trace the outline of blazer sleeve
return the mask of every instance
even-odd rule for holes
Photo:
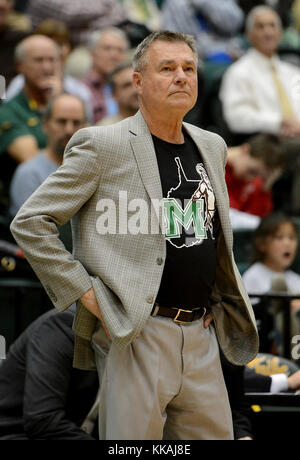
[[[85,128],[74,135],[67,145],[63,163],[29,198],[22,206],[11,224],[11,231],[17,243],[23,251],[27,259],[43,285],[54,305],[60,311],[65,310],[92,287],[91,279],[83,265],[68,252],[59,237],[58,228],[68,222],[89,199],[95,191],[99,182],[100,166],[99,158],[93,146],[94,128]]]

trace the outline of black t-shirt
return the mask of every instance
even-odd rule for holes
[[[165,236],[167,241],[167,257],[159,291],[155,302],[162,306],[191,309],[201,306],[207,307],[209,303],[209,297],[215,280],[217,252],[216,243],[216,212],[214,192],[202,161],[200,153],[192,139],[185,133],[185,144],[171,144],[152,135],[155,148],[163,191],[164,205]]]

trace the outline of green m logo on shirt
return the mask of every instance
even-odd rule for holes
[[[207,234],[203,217],[204,205],[204,199],[190,200],[185,208],[183,209],[175,198],[166,198],[163,200],[165,223],[165,237],[168,239],[179,238],[181,234],[179,224],[187,230],[191,227],[192,223],[195,234],[195,238],[203,240],[207,238]]]

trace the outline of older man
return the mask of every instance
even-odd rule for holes
[[[109,76],[117,66],[126,60],[126,54],[129,44],[126,35],[121,29],[115,28],[107,28],[99,32],[95,32],[91,37],[90,43],[90,47],[92,58],[92,68],[83,80],[92,93],[93,99],[93,118],[94,124],[106,116],[116,115],[117,111],[117,106],[112,97],[111,89],[108,83]]]
[[[216,335],[227,359],[233,363],[243,365],[257,355],[258,343],[255,321],[249,300],[232,257],[232,236],[224,171],[227,151],[224,141],[216,135],[182,122],[183,117],[195,103],[197,96],[197,52],[194,40],[189,36],[166,31],[150,34],[137,48],[134,59],[134,80],[139,96],[140,112],[112,126],[87,128],[76,133],[67,146],[63,164],[23,206],[12,223],[11,229],[56,307],[62,311],[79,299],[74,328],[76,334],[74,363],[75,367],[90,368],[96,361],[101,384],[99,430],[102,439],[232,439],[232,418],[222,372]],[[74,256],[65,251],[57,237],[57,227],[73,217]],[[213,317],[215,326],[207,327]],[[164,216],[164,223],[160,218],[160,210]]]
[[[61,87],[57,87],[57,81],[56,77],[60,70],[60,64],[59,49],[53,40],[44,36],[36,35],[24,39],[17,47],[15,53],[16,61],[19,72],[23,74],[25,78],[25,83],[24,90],[14,98],[0,107],[0,154],[7,152],[16,162],[21,162],[28,159],[36,154],[39,148],[45,147],[46,143],[46,136],[42,128],[41,116],[42,112],[50,98],[61,91]]]
[[[105,117],[98,124],[102,126],[113,124],[118,122],[130,116],[133,116],[137,111],[139,107],[138,102],[138,97],[136,88],[133,82],[133,71],[132,64],[127,62],[120,65],[113,71],[110,77],[110,84],[113,96],[118,105],[118,110],[117,114]]]
[[[43,128],[48,137],[46,148],[27,161],[20,164],[17,168],[12,179],[10,190],[10,204],[9,213],[13,218],[21,206],[27,199],[41,184],[45,179],[61,165],[63,158],[64,149],[72,136],[77,130],[85,126],[86,122],[86,117],[84,104],[78,97],[64,93],[57,96],[50,101],[43,115]]]
[[[25,38],[15,49],[15,55],[18,71],[25,76],[25,88],[15,97],[0,107],[0,167],[1,201],[4,205],[4,212],[6,212],[6,204],[10,181],[17,164],[22,162],[36,155],[38,150],[46,146],[47,138],[42,126],[42,111],[50,98],[61,91],[61,86],[57,85],[60,62],[58,48],[54,41],[47,37],[37,35]]]
[[[247,53],[227,70],[224,76],[220,93],[225,119],[229,127],[233,132],[246,134],[262,132],[276,134],[286,138],[290,138],[300,136],[300,118],[299,89],[300,73],[299,68],[283,61],[276,55],[281,33],[281,22],[279,16],[272,8],[265,6],[258,6],[249,13],[246,23],[246,33],[252,46]]]

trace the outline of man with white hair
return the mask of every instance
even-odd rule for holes
[[[60,67],[59,50],[55,42],[51,39],[47,37],[39,35],[36,35],[25,38],[16,48],[15,53],[16,64],[19,72],[23,74],[25,78],[25,83],[24,90],[10,101],[0,107],[0,154],[7,153],[18,163],[26,160],[35,155],[39,149],[46,147],[46,136],[42,128],[41,113],[45,107],[50,98],[61,92],[62,88],[58,87],[56,75],[60,72]]]
[[[116,67],[126,60],[129,44],[125,33],[120,29],[112,27],[93,33],[89,45],[92,58],[92,66],[90,70],[83,80],[92,93],[93,99],[93,117],[94,124],[106,116],[115,115],[118,110],[117,105],[112,96],[108,80],[110,75]]]
[[[300,73],[298,68],[281,60],[276,54],[282,30],[280,17],[273,9],[267,6],[257,6],[249,13],[246,23],[246,34],[252,46],[246,54],[229,68],[225,73],[221,87],[220,96],[223,106],[224,118],[232,132],[248,134],[261,132],[275,134],[287,139],[294,138],[300,136],[300,115],[299,92]]]

